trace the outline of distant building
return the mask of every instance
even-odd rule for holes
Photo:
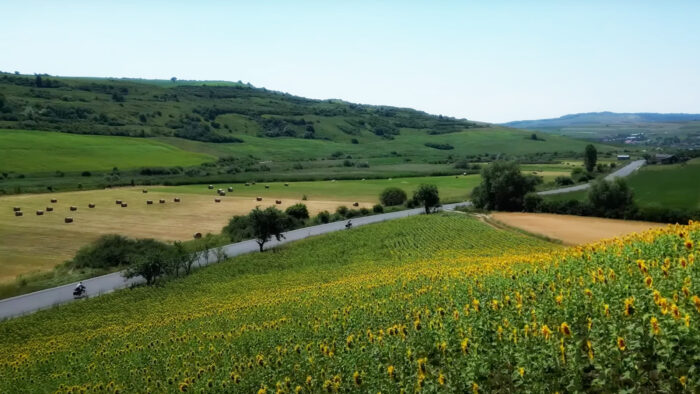
[[[617,155],[617,159],[621,161],[626,160],[630,160],[630,156],[628,155]]]
[[[661,164],[671,164],[676,163],[679,161],[678,157],[674,155],[664,154],[656,154],[655,157],[655,161]]]

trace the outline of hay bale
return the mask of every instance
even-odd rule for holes
[[[208,185],[208,189],[210,189],[210,190],[214,188],[214,186],[212,185]]]
[[[160,204],[164,204],[166,202],[165,199],[160,199],[159,202]]]
[[[220,203],[221,201],[221,199],[217,198],[213,201],[216,203]]]
[[[252,182],[252,185],[256,185],[256,182]]]
[[[352,205],[355,207],[358,207],[359,205],[359,203],[358,202],[354,202]]]
[[[21,208],[19,207],[13,207],[13,211],[16,212],[21,211]]]
[[[269,189],[271,187],[269,185],[265,185],[265,189]]]
[[[19,211],[15,211],[14,213],[16,217],[23,216],[23,212]]]
[[[250,183],[245,183],[245,186],[248,187],[250,186]]]
[[[262,201],[262,197],[256,197],[256,201]]]
[[[144,189],[143,188],[142,193],[146,194],[147,192],[148,194],[148,190]]]
[[[282,203],[282,202],[283,201],[279,200],[274,201],[277,203],[275,204],[279,204],[278,205]]]
[[[67,223],[71,223],[73,222],[73,218],[71,217],[65,217],[64,222]]]
[[[287,187],[290,185],[287,183],[285,183],[284,186]]]
[[[193,237],[194,239],[198,239],[202,238],[202,233],[198,232],[194,234]]]
[[[147,205],[151,205],[153,204],[153,200],[147,200],[146,203]]]
[[[223,192],[223,191],[218,194],[221,196],[226,196],[226,192]]]
[[[177,203],[181,202],[181,199],[176,197],[176,198],[173,199],[174,202]]]
[[[58,201],[57,199],[53,198],[49,201],[52,203],[57,203]]]
[[[228,192],[233,192],[234,188],[233,190],[233,187],[228,187]]]
[[[42,216],[44,213],[44,211],[42,210],[37,210],[36,213],[37,216]]]
[[[78,207],[77,209],[77,206],[70,206],[70,211],[77,211]]]
[[[49,206],[46,207],[46,212],[51,212],[53,211],[53,207]]]
[[[122,204],[122,200],[116,200],[115,203],[116,205],[120,205]]]
[[[96,205],[93,203],[89,203],[88,206],[90,208],[95,208]]]
[[[126,207],[129,205],[127,203],[123,203],[122,202],[121,207]]]

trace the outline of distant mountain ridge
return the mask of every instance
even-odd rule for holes
[[[618,113],[606,111],[604,112],[595,112],[570,114],[555,118],[513,121],[501,124],[510,127],[523,129],[536,128],[556,128],[585,125],[620,124],[659,123],[668,123],[681,122],[700,121],[700,114],[678,113]]]

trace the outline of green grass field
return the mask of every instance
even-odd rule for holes
[[[700,377],[693,365],[700,349],[695,281],[700,279],[700,264],[688,264],[700,239],[700,227],[673,227],[588,248],[566,249],[516,232],[493,228],[467,215],[443,214],[402,219],[308,239],[266,253],[247,255],[195,271],[192,275],[154,287],[130,289],[0,323],[0,392],[106,391],[133,392],[363,392],[438,391],[457,392],[642,391],[651,387],[665,387],[670,392],[693,392]]]
[[[700,159],[693,159],[684,164],[664,165],[652,165],[643,167],[637,172],[625,179],[634,192],[634,198],[639,206],[648,207],[659,207],[685,209],[700,209]],[[584,200],[586,196],[586,191],[547,196],[548,199],[557,200],[568,200],[573,199]]]
[[[80,135],[52,132],[8,130],[0,130],[0,171],[24,173],[52,173],[56,171],[106,171],[116,167],[124,169],[153,166],[165,167],[172,166],[192,166],[216,159],[209,155],[184,151],[172,145],[149,139],[124,137]]]

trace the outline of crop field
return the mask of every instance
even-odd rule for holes
[[[58,264],[72,257],[77,250],[101,235],[115,233],[133,237],[152,238],[163,240],[190,240],[195,233],[218,233],[233,215],[246,214],[258,205],[265,206],[274,205],[282,209],[300,201],[302,195],[281,198],[281,204],[277,205],[272,193],[267,193],[261,202],[250,196],[220,196],[221,203],[215,203],[215,192],[201,185],[209,194],[177,194],[152,190],[143,195],[141,188],[127,188],[34,195],[7,196],[0,199],[0,282],[12,281],[19,274],[49,270]],[[340,205],[352,206],[353,200],[310,199],[304,202],[312,215],[325,209],[332,212]],[[14,217],[13,207],[20,207],[24,216]],[[372,207],[371,201],[361,201],[360,207]],[[127,203],[127,208],[114,203],[117,199]],[[74,223],[64,223],[65,217],[73,217]],[[36,216],[36,210],[44,210],[43,216]],[[48,206],[54,207],[54,212],[45,212]],[[59,200],[56,204],[49,203],[53,197]],[[182,198],[180,203],[173,202],[176,197]],[[152,205],[147,205],[146,200],[154,201]],[[77,211],[70,211],[71,206],[77,207]],[[96,208],[88,207],[92,202]]]
[[[88,391],[107,392],[186,391],[286,392],[417,391],[493,392],[635,391],[696,392],[700,377],[695,364],[700,348],[697,248],[700,237],[700,225],[674,226],[587,246],[565,249],[521,234],[495,229],[468,216],[455,214],[413,217],[305,240],[269,253],[242,256],[156,288],[137,288],[0,323],[0,392]]]
[[[53,132],[9,130],[0,130],[0,171],[24,173],[53,173],[57,171],[98,171],[110,170],[114,167],[125,169],[152,166],[191,166],[215,160],[213,156],[181,150],[172,145],[150,139],[123,137],[78,135]]]
[[[530,233],[543,235],[549,238],[558,240],[568,245],[575,245],[584,244],[637,232],[641,232],[656,227],[663,227],[664,225],[659,223],[577,216],[539,213],[505,212],[495,212],[489,215],[498,222],[524,230]]]
[[[700,159],[695,158],[684,164],[645,166],[635,173],[629,176],[626,180],[633,191],[635,200],[639,206],[695,209],[700,209]],[[548,199],[565,200],[574,199],[583,200],[586,196],[586,191],[547,196]]]

